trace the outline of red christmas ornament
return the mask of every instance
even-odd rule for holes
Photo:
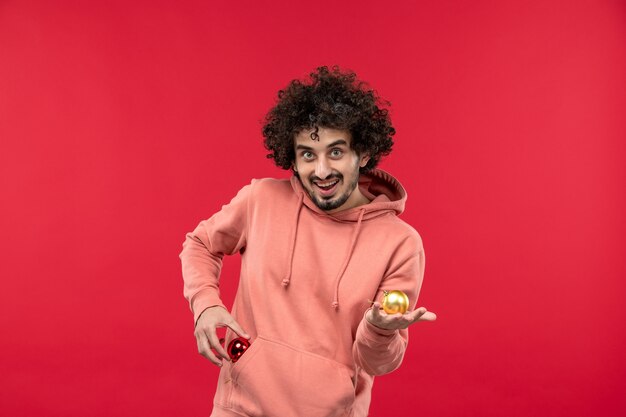
[[[238,360],[248,348],[250,346],[250,342],[246,339],[242,337],[239,337],[234,339],[230,342],[228,347],[227,352],[233,363],[237,362]]]

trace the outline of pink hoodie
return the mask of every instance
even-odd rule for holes
[[[380,169],[360,176],[359,187],[370,203],[329,215],[315,206],[295,176],[291,180],[259,179],[242,188],[232,201],[186,236],[181,254],[185,298],[190,302],[195,322],[206,308],[217,305],[225,307],[219,297],[219,278],[223,255],[240,252],[242,264],[239,286],[231,314],[250,336],[251,346],[235,364],[225,360],[220,372],[212,416],[259,416],[296,417],[367,416],[374,376],[391,372],[401,365],[408,340],[408,330],[386,330],[374,326],[365,319],[365,313],[371,306],[370,300],[382,300],[383,290],[403,290],[409,297],[411,311],[415,308],[424,273],[425,259],[421,238],[413,228],[397,217],[404,209],[406,192],[397,180]],[[226,334],[226,345],[237,335],[229,329]]]

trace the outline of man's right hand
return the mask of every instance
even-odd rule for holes
[[[194,333],[197,343],[199,353],[218,366],[222,367],[222,359],[230,361],[230,357],[220,343],[217,333],[217,327],[228,327],[239,336],[249,339],[251,338],[234,319],[226,309],[220,306],[214,306],[208,308],[203,311],[197,321]],[[217,356],[211,349],[215,349]]]

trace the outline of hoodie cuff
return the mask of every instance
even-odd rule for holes
[[[219,297],[214,291],[209,290],[205,290],[196,294],[196,295],[193,299],[191,308],[194,314],[194,329],[197,324],[198,319],[200,316],[207,308],[215,306],[220,306],[227,310],[228,310]]]

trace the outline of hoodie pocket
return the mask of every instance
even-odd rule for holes
[[[291,416],[330,417],[348,415],[355,398],[355,391],[349,368],[335,361],[281,343],[258,337],[239,360],[231,366],[232,386],[231,407],[250,416],[272,416],[287,417]]]

